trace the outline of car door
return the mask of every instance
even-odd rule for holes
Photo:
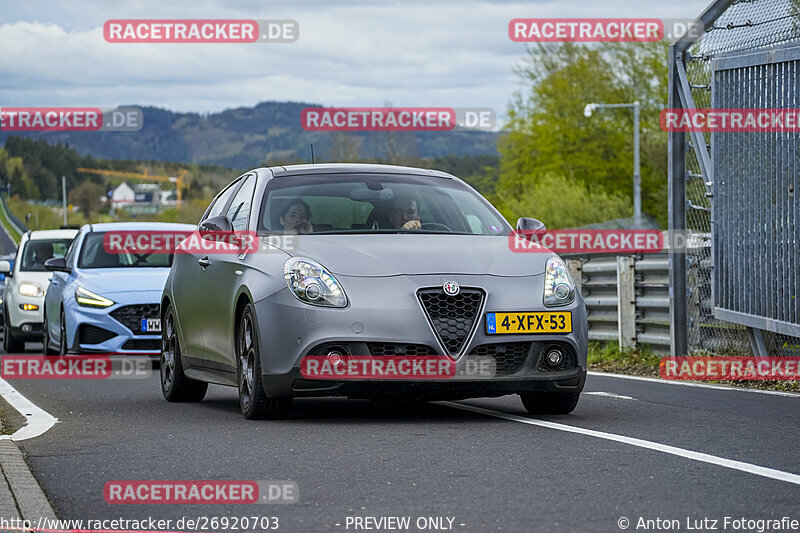
[[[44,315],[45,327],[48,327],[48,336],[52,339],[54,343],[59,340],[60,332],[60,313],[62,305],[65,299],[65,291],[72,277],[76,262],[77,253],[82,241],[84,233],[80,233],[73,241],[65,257],[66,266],[70,269],[71,273],[53,271],[45,294],[45,304]]]
[[[202,360],[206,349],[204,331],[207,322],[211,321],[217,316],[206,294],[209,289],[210,277],[206,275],[206,270],[211,254],[189,247],[185,253],[175,253],[174,258],[172,288],[173,302],[179,322],[182,339],[182,347],[184,355],[190,357],[192,364],[202,366]],[[201,221],[224,214],[241,180],[237,179],[217,195]]]
[[[224,371],[233,371],[235,367],[233,333],[235,329],[234,318],[235,292],[244,268],[237,252],[212,254],[208,256],[209,265],[204,269],[203,275],[207,280],[204,285],[207,289],[204,293],[205,305],[212,317],[203,324],[203,331],[205,348],[204,363],[206,367]],[[256,174],[252,173],[243,177],[239,187],[224,213],[230,219],[235,232],[247,231],[248,227],[256,181]]]

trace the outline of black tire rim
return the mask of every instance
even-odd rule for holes
[[[238,357],[239,365],[239,384],[240,398],[242,406],[245,410],[249,407],[253,392],[255,352],[255,342],[252,319],[251,315],[246,312],[243,317],[240,329]]]
[[[178,343],[176,331],[174,325],[174,319],[171,311],[168,311],[164,319],[164,326],[162,336],[162,347],[160,371],[162,387],[164,391],[170,391],[175,378],[175,363],[178,347]]]

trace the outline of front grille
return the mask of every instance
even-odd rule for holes
[[[367,343],[369,355],[376,356],[428,356],[437,355],[435,349],[427,345],[415,344],[391,343]]]
[[[532,342],[515,342],[513,343],[485,344],[474,347],[466,357],[467,362],[468,361],[482,357],[488,357],[494,359],[494,367],[496,375],[505,375],[513,373],[520,369],[525,362],[531,347]]]
[[[450,355],[455,356],[462,350],[472,330],[482,306],[484,295],[483,291],[476,289],[462,289],[456,296],[448,296],[441,288],[435,289],[423,289],[418,292],[418,297],[435,333],[444,347]]]
[[[146,334],[151,334],[153,333],[141,331],[141,322],[143,318],[160,318],[160,304],[134,304],[120,307],[109,314],[111,316],[137,335]]]
[[[88,324],[81,324],[79,327],[79,331],[78,335],[80,344],[100,344],[116,336],[117,334],[103,328]]]
[[[157,352],[161,351],[161,339],[130,339],[123,344],[122,349],[125,350],[144,350]]]

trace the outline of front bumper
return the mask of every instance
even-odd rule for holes
[[[121,307],[138,304],[129,302],[122,304],[116,304],[106,309],[98,309],[80,306],[72,302],[66,309],[65,319],[67,323],[67,335],[70,351],[82,353],[111,353],[148,356],[154,360],[160,358],[161,344],[161,333],[147,335],[135,334],[131,329],[112,317],[110,313]],[[107,333],[103,335],[99,332],[89,328],[99,328]],[[107,340],[101,340],[103,336],[109,336]],[[154,304],[151,302],[141,302],[145,304]],[[157,315],[149,318],[157,318]]]
[[[367,397],[387,395],[446,397],[496,396],[513,393],[539,391],[581,391],[585,381],[587,362],[588,338],[585,306],[579,296],[571,305],[557,308],[545,308],[542,303],[543,275],[521,278],[462,275],[401,276],[386,278],[353,278],[337,275],[347,294],[350,305],[342,309],[314,307],[301,303],[285,288],[255,303],[262,350],[262,380],[269,396],[334,396]],[[365,380],[329,381],[304,379],[299,370],[303,357],[314,352],[322,345],[340,343],[364,348],[382,343],[419,345],[433,349],[428,355],[445,355],[444,350],[417,297],[417,291],[422,288],[441,287],[447,280],[454,280],[463,288],[481,288],[486,294],[472,333],[462,350],[455,356],[457,367],[456,376],[445,380]],[[490,335],[486,333],[485,313],[505,311],[568,311],[572,313],[573,331],[566,334]],[[491,375],[475,375],[466,370],[468,365],[495,345],[507,346],[525,344],[527,348],[514,364],[504,365]],[[542,352],[549,346],[558,346],[571,353],[572,363],[568,368],[552,370],[541,367]],[[377,355],[355,352],[351,350],[351,355]]]

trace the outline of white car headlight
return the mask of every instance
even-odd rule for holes
[[[563,260],[558,257],[552,257],[547,260],[545,274],[544,297],[544,305],[549,307],[566,305],[574,301],[575,297],[575,285],[567,268]]]
[[[41,286],[35,283],[28,282],[24,282],[20,284],[18,290],[21,296],[38,297],[43,296],[44,292]]]
[[[333,307],[346,307],[347,299],[342,287],[330,272],[313,260],[299,257],[295,257],[287,260],[284,266],[285,279],[291,291],[297,299],[304,303],[320,306]]]
[[[75,291],[75,298],[78,305],[88,307],[104,308],[113,305],[115,302],[81,287],[78,287]]]

